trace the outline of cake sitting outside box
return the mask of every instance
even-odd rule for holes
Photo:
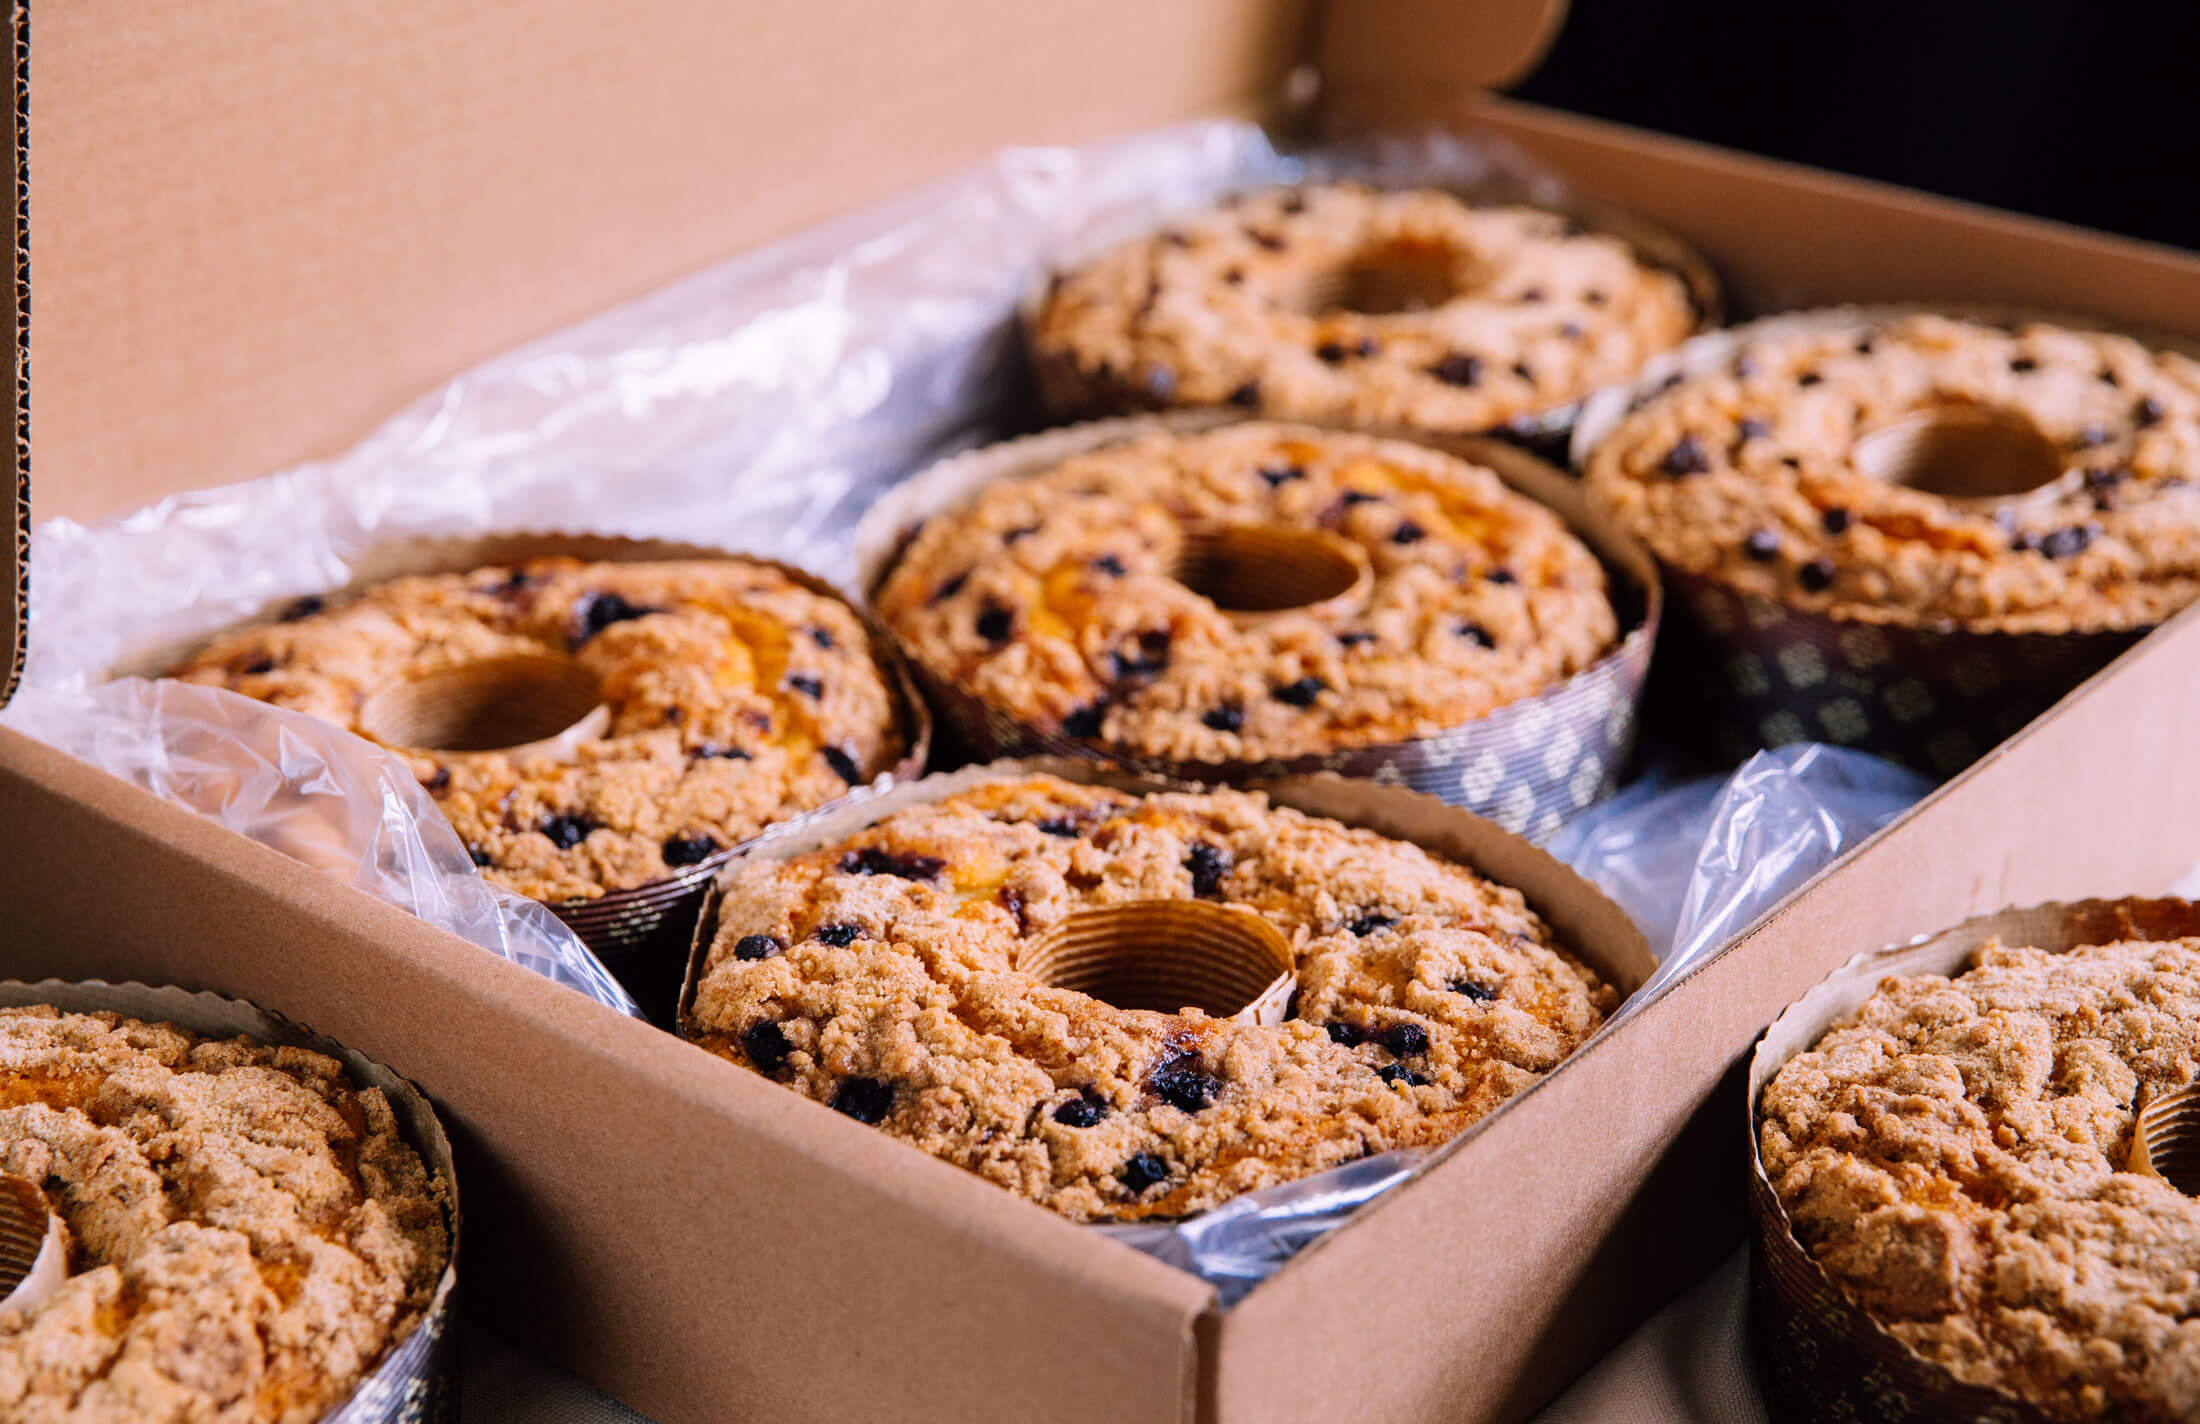
[[[2186,1193],[2200,1184],[2132,1169],[2141,1114],[2200,1078],[2200,938],[2131,939],[2057,952],[1990,941],[1960,973],[1892,976],[1769,1080],[1758,1107],[1761,1162],[1795,1237],[1837,1289],[1904,1347],[1964,1385],[1996,1390],[2054,1420],[2188,1420],[2200,1415],[2200,1202]]]
[[[423,1323],[452,1255],[449,1190],[405,1139],[390,1101],[379,1088],[355,1086],[338,1060],[304,1049],[200,1036],[167,1024],[35,1005],[0,1009],[0,1181],[38,1199],[59,1221],[68,1269],[33,1301],[0,1311],[0,1417],[23,1424],[141,1424],[148,1420],[219,1420],[229,1424],[310,1424],[341,1403]]]

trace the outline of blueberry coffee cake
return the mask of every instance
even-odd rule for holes
[[[2036,324],[2008,328],[1920,313],[1881,321],[1829,319],[1738,342],[1730,360],[1654,393],[1598,443],[1586,465],[1588,491],[1648,543],[1667,566],[1767,600],[1862,621],[1996,633],[2063,633],[2146,628],[2200,596],[2200,364],[2121,336]]]
[[[1769,1081],[1758,1108],[1761,1160],[1796,1235],[1834,1284],[1911,1350],[1964,1383],[2006,1390],[2058,1419],[2171,1420],[2200,1418],[2200,1203],[2164,1181],[2129,1169],[2137,1111],[2200,1077],[2200,938],[2091,945],[2060,953],[1996,942],[1979,951],[1964,973],[1891,978]]]
[[[1600,386],[1631,378],[1647,358],[1682,341],[1700,320],[1687,284],[1614,237],[1590,232],[1563,215],[1531,208],[1478,206],[1439,190],[1390,191],[1342,184],[1278,189],[1243,197],[1121,246],[1060,277],[1032,318],[1030,339],[1041,395],[1059,415],[1102,415],[1189,405],[1228,406],[1278,417],[1459,433],[1486,431],[1570,404]]]
[[[0,1313],[0,1417],[26,1424],[143,1424],[147,1421],[221,1421],[225,1424],[310,1424],[344,1399],[382,1358],[420,1324],[450,1257],[445,1187],[404,1140],[381,1091],[353,1086],[339,1062],[302,1049],[202,1038],[169,1025],[38,1007],[0,1009],[0,1174],[32,1185],[65,1228],[71,1274],[40,1301]]]
[[[1304,755],[1420,737],[1468,722],[1588,668],[1615,643],[1619,627],[1599,560],[1550,510],[1508,489],[1493,471],[1415,443],[1252,421],[1194,433],[1153,432],[1074,456],[1041,474],[991,484],[969,505],[923,524],[879,585],[875,601],[885,621],[929,678],[1028,728],[1148,759],[1213,763]]]
[[[858,616],[847,606],[765,565],[739,559],[620,563],[544,558],[514,566],[398,579],[348,597],[306,598],[278,620],[218,637],[173,675],[312,714],[384,742],[406,758],[493,882],[542,901],[585,899],[658,881],[788,817],[823,805],[891,768],[907,745],[891,683]]]
[[[715,1053],[1078,1221],[1184,1217],[1245,1192],[1396,1147],[1442,1142],[1485,1115],[1571,1054],[1618,1003],[1616,991],[1570,952],[1516,892],[1416,847],[1236,792],[1139,794],[1014,774],[933,803],[903,807],[835,845],[731,866],[684,1032]],[[1108,907],[1161,901],[1241,906],[1282,931],[1296,955],[1297,993],[1280,1024],[1117,1005],[1026,971],[1036,949],[1068,919]]]

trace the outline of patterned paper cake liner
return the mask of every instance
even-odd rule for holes
[[[1674,274],[1685,286],[1699,333],[1715,331],[1724,321],[1723,287],[1708,260],[1679,237],[1620,209],[1570,194],[1552,198],[1550,187],[1515,175],[1496,175],[1482,184],[1464,185],[1437,175],[1418,180],[1412,172],[1387,171],[1358,177],[1348,171],[1321,173],[1314,182],[1358,181],[1379,189],[1436,188],[1474,204],[1536,207],[1571,219],[1589,232],[1620,239],[1647,265]],[[1121,244],[1154,234],[1160,228],[1146,223],[1135,227],[1098,226],[1061,254],[1037,278],[1020,306],[1019,331],[1040,402],[1053,421],[1084,421],[1188,409],[1159,401],[1136,383],[1107,379],[1082,370],[1068,353],[1040,351],[1034,338],[1037,320],[1053,290],[1055,274],[1076,270]],[[1510,438],[1551,459],[1561,459],[1587,396],[1543,410],[1528,412],[1476,434]],[[1242,191],[1252,194],[1277,185],[1259,184]],[[1276,413],[1264,418],[1293,419]]]
[[[455,1372],[457,1348],[455,1300],[461,1224],[459,1196],[450,1144],[432,1105],[420,1090],[397,1073],[313,1031],[248,1002],[216,994],[135,983],[0,980],[0,1007],[48,1004],[67,1012],[110,1012],[140,1020],[167,1023],[207,1037],[246,1036],[262,1043],[305,1048],[342,1062],[354,1084],[379,1089],[389,1101],[407,1143],[417,1151],[439,1186],[449,1232],[451,1255],[422,1319],[363,1378],[350,1396],[320,1417],[316,1424],[455,1424],[458,1412]]]
[[[1097,761],[1144,774],[1242,786],[1320,771],[1402,785],[1489,816],[1507,829],[1540,841],[1550,837],[1567,817],[1616,790],[1633,751],[1641,693],[1649,672],[1663,602],[1654,562],[1646,549],[1590,507],[1575,481],[1513,445],[1477,437],[1436,439],[1392,431],[1369,432],[1439,449],[1495,470],[1511,488],[1554,510],[1606,563],[1624,636],[1593,665],[1553,686],[1462,725],[1424,737],[1282,758],[1220,762],[1179,762],[1151,758],[1026,723],[981,700],[904,648],[904,655],[947,727],[966,743],[973,759],[1044,755]],[[921,523],[966,505],[989,483],[1038,473],[1078,454],[1158,430],[1191,434],[1243,419],[1210,411],[1091,422],[1005,442],[942,461],[890,490],[862,519],[856,540],[859,586],[872,597]]]
[[[588,562],[638,562],[736,558],[775,570],[806,589],[848,607],[862,623],[894,693],[906,751],[891,768],[876,779],[803,814],[808,816],[855,801],[923,773],[929,754],[933,719],[893,638],[871,611],[825,580],[801,568],[764,557],[700,545],[565,531],[541,531],[479,536],[397,540],[368,550],[352,561],[353,581],[338,592],[348,593],[404,576],[450,573],[560,555]],[[668,1024],[696,914],[709,883],[737,847],[728,847],[663,879],[593,897],[545,902],[547,908],[571,928],[624,986],[654,1023]],[[156,676],[179,663],[210,641],[203,638],[141,655],[114,673]],[[278,604],[247,623],[259,622],[281,611]]]
[[[1662,576],[1681,615],[1667,636],[1674,685],[1692,701],[1690,724],[1721,760],[1736,761],[1761,748],[1808,740],[1857,747],[1945,779],[2021,728],[2145,636],[2150,629],[2016,633],[1909,624],[1865,610],[1833,611],[1800,607],[1735,588],[1715,577],[1666,567]],[[1586,403],[1572,436],[1571,461],[1581,471],[1622,419],[1678,375],[1695,375],[1722,368],[1743,345],[1757,341],[1819,330],[1861,329],[1913,315],[1933,314],[2010,327],[2036,322],[2132,335],[2158,349],[2193,349],[2191,340],[2045,311],[1935,305],[1837,308],[1783,315],[1697,338],[1650,363],[1639,381],[1595,393]]]
[[[2174,938],[2200,934],[2200,905],[2173,899],[2125,899],[2042,905],[1979,916],[1941,932],[1855,957],[1787,1008],[1762,1035],[1750,1059],[1747,1122],[1750,1142],[1752,1239],[1751,1330],[1757,1373],[1773,1417],[1822,1424],[1872,1420],[1895,1424],[2050,1424],[2051,1414],[2005,1391],[1964,1383],[1912,1350],[1837,1287],[1797,1239],[1761,1158],[1757,1106],[1767,1084],[1789,1060],[1815,1045],[1835,1021],[1867,1000],[1883,980],[1892,976],[1959,973],[1975,951],[1992,940],[2058,952],[2135,937]]]
[[[1666,583],[1688,621],[1669,641],[1668,654],[1703,701],[1701,728],[1722,760],[1740,760],[1759,748],[1810,740],[1856,747],[1945,779],[2015,733],[2142,638],[2145,630],[2049,634],[1986,633],[1857,621],[1804,610],[1740,591],[1704,576],[1667,570]]]

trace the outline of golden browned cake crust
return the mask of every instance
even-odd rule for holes
[[[2137,1108],[2200,1077],[2200,939],[2082,947],[2064,954],[1990,945],[1962,975],[1892,978],[1767,1084],[1760,1109],[1762,1161],[1801,1242],[1839,1286],[1911,1348],[1967,1383],[2002,1387],[2067,1419],[2189,1420],[2200,1416],[2200,1204],[2161,1181],[2125,1170]]]
[[[1492,471],[1412,443],[1254,421],[1197,434],[1154,433],[1073,457],[1047,473],[989,486],[971,507],[928,521],[887,576],[876,601],[890,627],[930,673],[1024,724],[1158,759],[1216,762],[1292,756],[1415,738],[1462,724],[1588,667],[1619,633],[1600,563],[1550,510],[1508,490]],[[1176,576],[1187,529],[1240,526],[1315,532],[1349,545],[1372,571],[1364,596],[1242,622]]]
[[[37,1007],[0,1010],[0,1171],[39,1184],[67,1227],[71,1277],[29,1311],[0,1313],[0,1416],[14,1424],[307,1424],[341,1401],[386,1352],[417,1326],[450,1257],[442,1187],[400,1135],[389,1104],[378,1090],[353,1088],[337,1061],[305,1050],[201,1039],[170,1026]]]
[[[398,579],[344,600],[305,599],[286,619],[219,637],[174,675],[315,715],[371,736],[361,713],[381,690],[456,667],[530,658],[569,662],[594,679],[611,716],[607,729],[568,748],[530,752],[431,750],[398,745],[492,881],[539,900],[560,901],[645,885],[758,833],[769,824],[824,804],[889,769],[905,749],[893,693],[861,621],[847,605],[803,587],[775,569],[740,559],[654,563],[594,563],[549,557],[517,567]]]
[[[2033,324],[2013,331],[1923,314],[1878,324],[1845,321],[1745,342],[1725,367],[1691,377],[1649,399],[1600,442],[1587,464],[1586,487],[1672,566],[1781,603],[1874,621],[1992,631],[2049,633],[2140,628],[2160,621],[2200,595],[2200,363],[2120,337]],[[1859,439],[1927,410],[1953,418],[2004,411],[2032,424],[2044,486],[2005,497],[1959,497],[1886,479],[1858,454]]]
[[[740,867],[729,879],[688,1026],[706,1047],[1079,1221],[1182,1217],[1242,1193],[1391,1148],[1444,1141],[1553,1068],[1589,1035],[1616,1003],[1616,993],[1563,947],[1518,893],[1403,843],[1270,805],[1257,793],[1132,795],[1038,776],[992,783],[932,805],[902,809],[837,846]],[[1018,970],[1020,955],[1074,911],[1138,901],[1192,899],[1250,907],[1287,934],[1295,948],[1299,988],[1288,1020],[1267,1027],[1202,1014],[1125,1010]]]
[[[1032,341],[1042,395],[1059,411],[1090,415],[1186,405],[1229,405],[1283,417],[1471,434],[1568,404],[1600,386],[1631,377],[1648,357],[1685,339],[1698,319],[1683,281],[1644,262],[1620,239],[1588,233],[1560,215],[1530,208],[1484,207],[1432,190],[1381,191],[1345,184],[1273,190],[1182,219],[1154,237],[1128,243],[1060,279],[1033,320]]]

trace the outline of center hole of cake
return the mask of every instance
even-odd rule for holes
[[[2200,1196],[2200,1087],[2173,1092],[2141,1113],[2136,1124],[2130,1164],[2131,1170],[2148,1171],[2187,1196]]]
[[[1048,984],[1088,995],[1120,1009],[1176,1013],[1192,1007],[1216,1017],[1246,1017],[1261,1023],[1279,1022],[1294,983],[1294,956],[1288,939],[1264,917],[1241,908],[1191,900],[1154,900],[1081,910],[1021,949],[1016,967]]]
[[[2023,412],[1999,406],[1959,404],[1935,407],[1904,416],[1862,437],[1854,448],[1858,470],[1873,479],[1945,498],[1988,501],[2023,495],[2059,479],[2066,465],[2060,448]]]
[[[1186,528],[1170,571],[1174,579],[1225,612],[1236,614],[1268,614],[1333,606],[1363,592],[1372,577],[1365,553],[1357,545],[1327,531],[1284,525],[1243,524]]]
[[[408,678],[373,695],[360,709],[359,728],[385,744],[427,750],[470,752],[513,749],[557,738],[589,720],[603,700],[598,680],[574,662],[542,657],[512,656],[456,665]]]
[[[65,1276],[57,1257],[49,1259],[43,1271],[39,1267],[53,1232],[52,1212],[44,1191],[32,1180],[12,1175],[0,1175],[0,1312],[10,1309],[29,1309]],[[42,1278],[33,1281],[34,1271]]]
[[[1463,295],[1475,285],[1457,251],[1442,244],[1394,240],[1361,247],[1337,261],[1312,269],[1283,291],[1282,306],[1310,317],[1339,312],[1374,316],[1426,311]]]

